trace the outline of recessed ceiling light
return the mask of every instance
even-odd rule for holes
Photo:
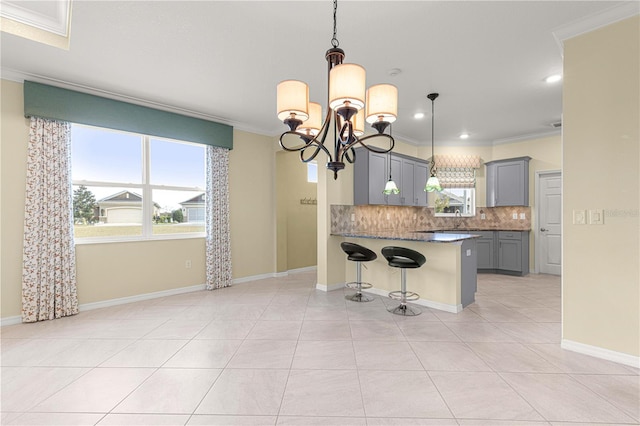
[[[464,133],[460,134],[459,138],[462,139],[467,139],[469,138],[469,134],[467,133]]]
[[[554,83],[560,81],[562,78],[563,77],[559,74],[553,74],[555,75],[548,76],[545,80],[545,82],[550,83]]]
[[[416,113],[414,115],[415,120],[416,119],[420,119],[424,118],[424,113],[420,112]]]

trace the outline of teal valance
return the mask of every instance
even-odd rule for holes
[[[24,113],[27,118],[33,116],[131,132],[215,146],[229,149],[233,149],[233,126],[188,116],[70,90],[34,82],[24,81]]]

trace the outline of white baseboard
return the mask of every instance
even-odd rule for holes
[[[333,284],[329,285],[317,283],[316,285],[316,289],[319,290],[326,292],[338,290],[344,288],[344,283]]]
[[[205,290],[205,284],[200,284],[198,285],[190,286],[150,293],[148,293],[121,298],[111,299],[103,301],[88,303],[79,305],[79,311],[81,312],[90,310],[119,305],[169,296],[198,291]]]
[[[22,322],[22,317],[20,316],[14,316],[10,317],[0,318],[0,327],[18,324]]]
[[[640,357],[618,352],[603,348],[589,345],[565,339],[561,340],[561,348],[571,351],[610,361],[640,369]]]
[[[307,267],[299,268],[281,272],[270,273],[264,274],[251,276],[233,279],[233,284],[241,283],[263,279],[270,278],[275,278],[284,277],[293,274],[305,272],[311,272],[317,270],[317,266],[311,266]]]

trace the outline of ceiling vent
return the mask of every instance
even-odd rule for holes
[[[562,122],[560,121],[556,122],[554,122],[550,124],[553,128],[561,128],[562,126]]]

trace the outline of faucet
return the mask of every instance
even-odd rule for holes
[[[454,228],[457,229],[461,226],[462,222],[462,215],[459,209],[456,209],[455,214],[455,218],[457,219],[454,224]]]

